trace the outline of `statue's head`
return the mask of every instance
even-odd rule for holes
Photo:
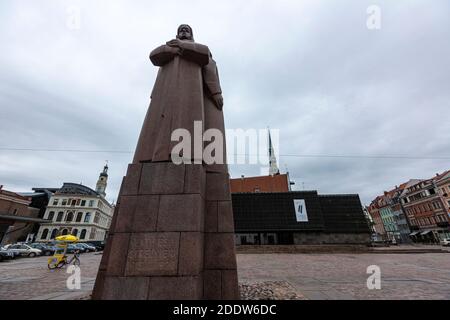
[[[193,41],[194,40],[193,36],[193,32],[191,27],[190,26],[186,24],[183,24],[178,27],[177,36],[177,38],[181,40],[189,40]]]

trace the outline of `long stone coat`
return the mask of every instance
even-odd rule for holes
[[[189,131],[193,141],[194,137],[194,121],[202,121],[203,126],[202,133],[209,128],[215,128],[220,130],[224,137],[223,146],[224,164],[215,164],[207,166],[209,171],[216,172],[227,172],[225,146],[224,120],[222,111],[217,108],[211,98],[213,94],[222,93],[216,64],[207,46],[187,40],[180,40],[182,47],[181,54],[175,54],[170,46],[162,45],[151,52],[150,59],[154,65],[160,67],[152,93],[150,106],[146,115],[138,142],[133,163],[146,162],[158,162],[171,161],[171,151],[178,141],[171,141],[172,132],[176,129],[183,128]],[[192,140],[192,161],[194,154],[194,145]]]

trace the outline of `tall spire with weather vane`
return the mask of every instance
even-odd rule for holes
[[[278,168],[274,150],[271,138],[270,130],[268,127],[269,145],[269,175],[271,175],[271,176],[280,174],[279,168]]]

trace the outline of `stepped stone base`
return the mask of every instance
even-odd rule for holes
[[[170,162],[142,163],[129,165],[127,173],[123,180],[117,204],[93,293],[93,299],[155,299],[159,300],[178,299],[238,299],[239,295],[234,237],[234,225],[228,174],[207,171],[203,165],[176,165]]]

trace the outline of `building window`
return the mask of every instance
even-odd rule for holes
[[[100,215],[97,211],[94,218],[94,223],[98,224],[100,219]]]
[[[78,234],[78,229],[73,229],[72,231],[72,235],[75,236],[79,235]]]
[[[66,222],[72,222],[73,220],[73,212],[69,212],[66,217]]]
[[[59,199],[54,199],[53,204],[55,206],[57,206],[59,201]]]
[[[89,200],[89,207],[93,207],[94,205],[94,200]]]
[[[81,230],[80,239],[85,239],[86,235],[86,231],[87,233],[86,229],[83,229],[82,232]]]
[[[42,240],[46,240],[48,235],[49,230],[46,228],[45,230],[44,228],[41,238]]]
[[[75,206],[76,204],[76,199],[73,199],[71,202],[71,206]]]
[[[66,206],[67,204],[67,199],[63,199],[62,202],[62,206]]]
[[[58,229],[57,231],[57,229],[53,229],[53,231],[52,231],[50,239],[54,239],[56,237]]]
[[[56,222],[60,222],[64,219],[63,218],[64,213],[63,212],[59,212],[57,216]]]
[[[81,206],[84,207],[86,204],[86,200],[82,200],[81,202]]]
[[[68,230],[67,229],[63,229],[61,235],[67,235],[68,234]]]
[[[82,217],[83,213],[82,212],[78,212],[76,219],[76,222],[81,222],[82,221]]]
[[[49,212],[48,216],[48,220],[53,220],[54,218],[54,214],[56,214],[52,211],[50,212]]]
[[[84,220],[85,223],[89,223],[90,222],[91,214],[92,213],[86,213]]]

